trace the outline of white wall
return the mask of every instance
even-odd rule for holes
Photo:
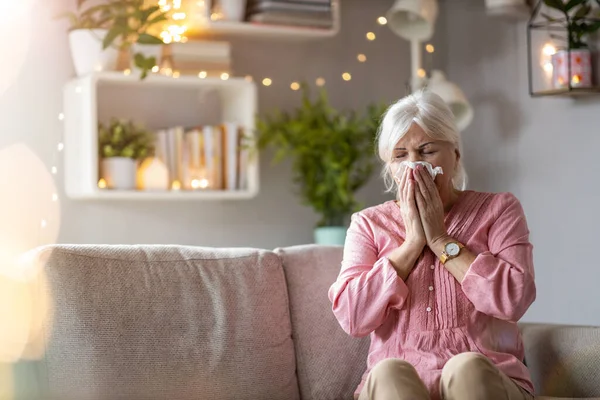
[[[446,24],[448,75],[463,88],[475,107],[475,121],[464,133],[466,165],[472,179],[470,187],[481,190],[514,192],[523,204],[530,228],[534,251],[538,297],[523,320],[532,321],[600,325],[600,265],[598,261],[598,227],[600,223],[599,153],[600,143],[600,96],[578,101],[560,98],[529,98],[527,84],[526,22],[512,23],[485,17],[483,2],[444,2],[442,14]]]
[[[61,199],[62,219],[59,241],[63,243],[170,243],[212,246],[252,246],[268,248],[312,242],[312,228],[318,217],[310,209],[300,205],[290,181],[289,165],[271,167],[268,155],[262,156],[260,196],[249,201],[207,202],[75,202],[64,197],[62,173],[56,179]],[[384,27],[376,26],[376,18],[389,7],[388,1],[371,4],[358,0],[343,0],[343,29],[336,38],[305,42],[280,41],[276,42],[247,38],[233,40],[234,69],[237,75],[270,76],[275,83],[269,88],[259,87],[260,110],[264,112],[279,107],[289,109],[298,104],[299,94],[288,89],[291,81],[305,79],[313,82],[319,76],[326,78],[333,105],[340,107],[358,107],[374,100],[391,100],[405,95],[404,86],[409,74],[408,45]],[[56,21],[52,17],[75,5],[75,0],[48,1],[32,0],[31,14],[20,20],[18,32],[30,33],[24,61],[19,73],[4,92],[0,86],[0,132],[0,147],[24,141],[49,167],[53,164],[54,150],[60,136],[61,125],[56,116],[61,112],[62,86],[74,74],[69,53],[65,21]],[[360,199],[370,206],[386,199],[380,182],[375,175],[372,183],[361,192]],[[365,33],[374,29],[379,38],[374,42],[366,42]],[[368,56],[367,64],[359,64],[355,58],[360,51]],[[346,70],[353,74],[352,82],[344,83],[340,76]],[[3,66],[12,65],[14,60],[3,53]],[[12,42],[10,54],[17,53],[18,42]]]

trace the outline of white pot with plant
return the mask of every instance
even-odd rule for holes
[[[82,9],[87,0],[77,0],[77,13],[67,13],[71,20],[72,25],[70,35],[71,51],[78,75],[84,75],[93,72],[136,67],[140,71],[140,75],[143,80],[151,69],[160,62],[159,56],[155,55],[146,56],[147,51],[140,51],[132,54],[132,47],[137,44],[142,45],[150,45],[158,49],[158,55],[164,42],[152,33],[163,23],[168,20],[167,14],[157,5],[153,6],[144,5],[145,0],[104,0],[100,3],[86,9]],[[130,60],[133,56],[133,66]]]
[[[143,127],[127,120],[121,120],[113,118],[108,126],[99,123],[98,129],[100,165],[100,176],[106,183],[106,188],[110,189],[127,190],[133,190],[136,186],[136,179],[137,161],[145,158],[153,154],[154,148],[154,135]]]
[[[81,5],[84,1],[78,0],[77,12],[70,12],[63,14],[70,20],[70,26],[68,35],[71,55],[77,76],[83,76],[95,72],[114,70],[116,66],[118,55],[118,50],[113,48],[103,49],[103,42],[108,32],[109,22],[105,15],[94,7],[84,10],[81,9]]]
[[[544,0],[545,5],[558,12],[561,17],[552,16],[544,13],[543,16],[556,26],[562,26],[565,36],[552,34],[553,39],[562,42],[563,46],[558,46],[558,51],[552,55],[552,82],[554,88],[585,88],[593,86],[592,65],[592,56],[588,41],[590,37],[600,29],[600,21],[589,16],[598,12],[597,8],[592,7],[591,0]],[[594,0],[599,6],[600,0]]]

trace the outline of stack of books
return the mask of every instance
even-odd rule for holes
[[[182,75],[197,75],[201,73],[201,77],[220,77],[222,73],[232,74],[231,65],[231,54],[230,43],[223,41],[200,41],[191,41],[184,43],[173,43],[167,46],[164,56],[169,60],[173,71],[177,71]]]
[[[244,130],[236,124],[226,123],[219,126],[205,126],[186,128],[180,126],[161,130],[156,133],[156,156],[168,167],[171,190],[248,190],[248,167],[249,149],[245,140]]]
[[[248,21],[258,23],[291,26],[298,26],[327,29],[333,27],[333,19],[331,5],[331,0],[250,0],[248,5],[247,16]]]

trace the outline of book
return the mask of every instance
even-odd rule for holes
[[[222,133],[220,127],[208,126],[204,126],[202,129],[204,145],[204,161],[206,170],[206,174],[209,181],[209,188],[217,190],[223,190],[222,161]]]
[[[222,167],[224,178],[224,189],[229,190],[237,190],[237,185],[238,157],[239,138],[238,134],[239,128],[237,124],[233,123],[225,123],[221,126],[223,134],[223,160]]]

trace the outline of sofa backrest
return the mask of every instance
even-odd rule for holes
[[[293,334],[297,363],[297,374],[302,400],[328,400],[351,399],[365,369],[370,341],[368,337],[359,339],[351,337],[344,332],[334,317],[328,297],[328,289],[336,279],[340,269],[342,256],[342,247],[330,247],[311,245],[305,245],[274,250],[282,259],[288,287]]]
[[[247,399],[299,399],[286,286],[280,259],[272,252],[253,249],[224,249],[172,246],[54,246],[46,267],[54,313],[52,323],[46,328],[50,334],[45,361],[49,391],[57,398],[66,399]]]

